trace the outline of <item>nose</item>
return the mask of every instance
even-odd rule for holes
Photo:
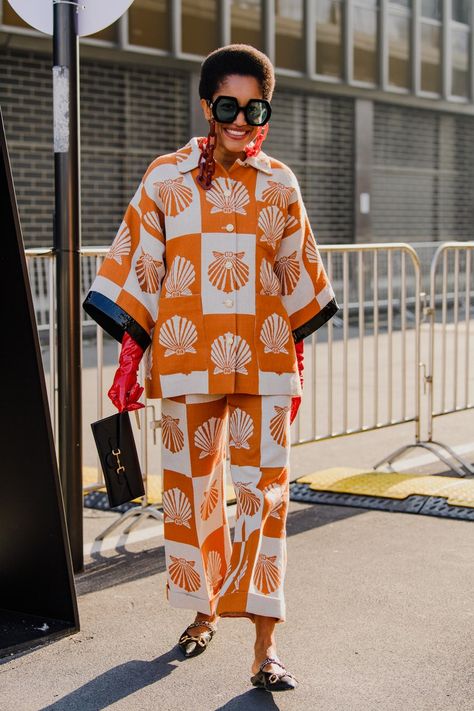
[[[240,108],[238,113],[236,117],[235,118],[233,123],[238,126],[245,126],[247,122],[246,119],[244,112],[244,109]]]

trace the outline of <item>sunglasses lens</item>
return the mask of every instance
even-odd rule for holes
[[[266,123],[269,112],[266,102],[258,100],[253,100],[248,103],[246,113],[246,117],[249,124],[258,126],[262,125]]]
[[[231,123],[236,117],[238,109],[238,104],[236,100],[231,98],[224,97],[216,100],[214,105],[215,111],[215,115],[216,119],[220,122],[227,123]]]

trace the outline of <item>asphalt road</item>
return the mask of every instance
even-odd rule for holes
[[[132,546],[93,561],[77,580],[82,628],[81,633],[0,664],[0,708],[4,711],[71,711],[97,711],[101,709],[165,710],[270,709],[342,711],[472,711],[474,694],[473,649],[474,526],[466,522],[351,508],[292,504],[288,524],[287,623],[278,627],[279,654],[301,683],[297,691],[271,695],[248,684],[254,630],[248,620],[223,619],[208,652],[194,660],[182,660],[174,643],[191,616],[188,611],[168,608],[164,593],[164,566],[162,540],[154,538],[145,546]]]

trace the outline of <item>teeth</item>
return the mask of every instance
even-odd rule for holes
[[[246,131],[239,131],[228,129],[226,129],[226,132],[233,136],[240,137],[244,136],[246,133]]]

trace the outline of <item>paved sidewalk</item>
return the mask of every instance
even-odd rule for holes
[[[248,620],[224,619],[207,653],[193,660],[181,660],[175,641],[192,616],[188,611],[170,609],[166,601],[163,544],[157,523],[149,523],[149,539],[95,554],[77,580],[82,629],[79,634],[0,663],[0,711],[96,711],[109,708],[138,711],[194,709],[202,711],[263,709],[341,711],[474,711],[474,657],[472,641],[474,630],[474,526],[469,522],[351,508],[291,503],[288,523],[287,623],[278,627],[280,656],[301,682],[296,692],[270,695],[249,685],[253,630]],[[332,465],[365,466],[407,438],[408,428],[395,429],[293,449],[293,465],[302,473]],[[455,446],[473,439],[472,412],[447,417],[442,437]],[[114,518],[115,514],[85,511],[86,537],[88,542]],[[418,470],[439,472],[440,466],[431,464]],[[474,462],[474,451],[466,459]],[[410,457],[421,457],[415,450]]]

